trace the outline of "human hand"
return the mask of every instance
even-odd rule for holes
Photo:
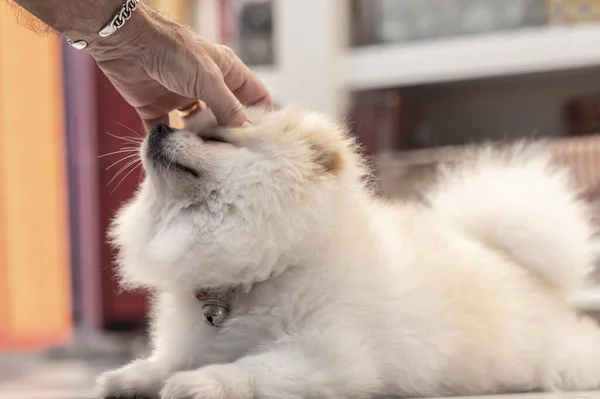
[[[238,126],[250,122],[242,106],[264,106],[269,109],[273,107],[271,97],[262,83],[236,55],[227,47],[211,43],[201,38],[188,28],[176,23],[148,7],[140,7],[133,18],[115,35],[114,46],[108,41],[98,48],[91,48],[90,52],[102,70],[129,104],[137,110],[147,130],[159,123],[168,123],[168,113],[179,108],[183,108],[200,99],[210,108],[220,124]]]

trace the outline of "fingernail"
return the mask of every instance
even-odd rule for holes
[[[253,124],[249,121],[245,121],[242,125],[241,127],[243,128],[247,128],[253,126]]]

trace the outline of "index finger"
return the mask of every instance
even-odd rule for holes
[[[241,60],[232,50],[225,46],[219,45],[218,48],[219,56],[218,65],[222,73],[226,85],[229,89],[242,104],[246,106],[262,106],[270,110],[273,110],[273,101],[267,89],[257,76]]]

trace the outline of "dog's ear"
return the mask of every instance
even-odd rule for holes
[[[303,132],[304,139],[308,142],[310,149],[313,161],[321,167],[323,171],[335,174],[339,174],[344,168],[346,163],[344,142],[346,139],[346,134],[342,126],[321,118],[309,118],[303,119],[301,128]]]
[[[325,172],[328,172],[336,174],[340,172],[344,165],[344,159],[340,149],[335,146],[331,146],[324,143],[319,143],[311,142],[311,148],[314,162],[321,166]]]
[[[305,138],[309,145],[313,161],[322,168],[323,171],[336,174],[340,173],[344,167],[346,161],[344,157],[343,140],[343,136],[332,135],[331,129],[336,127],[329,126],[325,126],[320,129],[316,125],[305,133]]]

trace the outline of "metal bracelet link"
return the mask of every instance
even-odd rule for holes
[[[107,37],[111,35],[124,25],[126,21],[130,19],[134,12],[137,8],[140,0],[126,0],[121,8],[113,18],[98,34],[102,37]]]
[[[129,20],[137,8],[139,3],[142,0],[126,0],[119,10],[109,23],[107,24],[98,32],[99,36],[104,38],[109,36],[116,32],[120,28]],[[73,47],[79,50],[86,48],[89,44],[84,40],[75,40],[67,39],[67,42]]]

